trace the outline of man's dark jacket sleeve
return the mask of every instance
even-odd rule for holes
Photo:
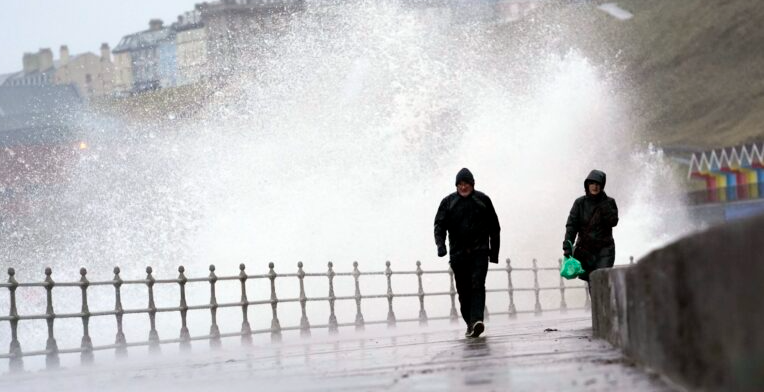
[[[434,234],[436,246],[439,248],[441,247],[445,247],[446,235],[447,237],[448,219],[447,213],[448,207],[448,201],[445,197],[441,202],[435,217],[434,226]]]
[[[498,263],[498,259],[500,246],[500,230],[501,230],[497,214],[490,199],[486,195],[486,202],[488,210],[489,230],[489,240],[490,256],[489,261],[492,263]]]

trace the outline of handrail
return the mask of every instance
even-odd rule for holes
[[[301,262],[297,263],[297,273],[276,274],[274,263],[269,263],[267,274],[247,275],[245,264],[239,264],[239,274],[230,276],[217,276],[214,265],[209,265],[209,276],[201,278],[187,278],[183,266],[178,267],[179,277],[172,279],[155,279],[152,267],[146,267],[146,279],[122,280],[120,267],[113,268],[114,277],[107,281],[88,281],[86,268],[80,269],[80,280],[75,282],[54,282],[51,268],[46,268],[44,282],[16,282],[14,268],[8,268],[8,281],[0,284],[0,288],[8,289],[10,304],[8,316],[0,316],[0,323],[8,322],[11,330],[11,341],[8,353],[0,353],[0,359],[9,359],[9,371],[19,371],[24,369],[23,358],[31,356],[45,356],[47,369],[59,367],[59,354],[80,353],[82,363],[93,363],[95,351],[114,350],[118,357],[126,356],[128,347],[148,346],[150,352],[157,352],[163,344],[179,343],[181,349],[190,349],[192,341],[207,340],[212,348],[221,347],[221,338],[240,337],[242,344],[251,345],[253,335],[270,333],[272,341],[280,341],[282,331],[299,331],[301,336],[310,336],[311,330],[325,328],[332,334],[337,333],[340,327],[352,327],[362,331],[366,325],[383,324],[393,328],[397,323],[414,322],[425,325],[432,320],[449,320],[455,323],[459,320],[456,304],[453,271],[449,269],[424,271],[418,260],[414,271],[393,271],[388,260],[383,271],[361,272],[356,261],[351,272],[335,272],[333,263],[329,262],[325,273],[306,273]],[[570,286],[560,277],[558,286],[540,286],[539,273],[560,270],[554,267],[539,267],[535,258],[531,268],[515,268],[508,258],[504,268],[489,268],[489,274],[507,273],[507,287],[487,287],[486,293],[508,293],[509,305],[505,312],[492,312],[491,315],[506,315],[511,318],[521,313],[543,313],[539,294],[544,291],[560,290],[560,307],[545,310],[567,311],[566,290],[583,289],[581,285]],[[18,336],[18,323],[25,320],[45,320],[47,325],[47,337],[45,350],[23,351]],[[40,287],[46,290],[46,310],[44,314],[19,315],[16,292],[19,287]],[[81,318],[83,331],[80,347],[59,348],[54,333],[55,320]],[[116,321],[116,335],[114,344],[94,346],[89,331],[91,317],[113,317]],[[81,292],[81,307],[79,312],[55,314],[53,303],[55,287],[79,287]],[[150,329],[147,341],[126,342],[122,317],[127,314],[148,314]],[[91,286],[114,286],[114,310],[90,311],[88,304],[88,291]],[[156,313],[176,313],[180,314],[181,328],[180,335],[173,339],[160,339],[156,326]],[[242,323],[239,331],[222,333],[217,322],[218,308],[241,308]],[[122,303],[122,289],[126,286],[145,286],[149,298],[145,307],[125,309]],[[211,318],[209,334],[191,337],[188,327],[187,316],[189,311],[209,311]],[[248,318],[249,306],[271,305],[271,326],[267,329],[252,330]],[[388,308],[386,320],[366,320],[361,311],[362,301],[370,299],[387,299]],[[240,281],[240,301],[218,303],[216,291],[217,281]],[[158,307],[155,302],[154,287],[178,285],[179,306]],[[187,283],[208,282],[210,298],[208,303],[190,306],[187,302]],[[395,298],[417,298],[419,303],[418,318],[397,319],[394,309]],[[279,303],[300,303],[301,314],[299,325],[282,326],[278,317]],[[305,308],[309,302],[329,302],[328,324],[310,325]],[[449,296],[451,305],[448,316],[429,316],[426,310],[426,297]],[[385,276],[387,290],[383,293],[362,294],[359,279],[364,276]],[[251,279],[268,280],[270,284],[270,297],[266,299],[249,299],[245,283]],[[446,291],[425,292],[422,275],[448,274],[450,285]],[[417,292],[393,293],[392,278],[398,275],[412,275],[417,277]],[[327,278],[329,286],[327,296],[306,296],[304,279],[306,278]],[[299,296],[295,298],[280,298],[276,291],[276,279],[294,279],[299,281]],[[354,301],[356,310],[354,322],[339,324],[335,311],[336,301]],[[334,282],[335,277],[351,277],[354,281],[354,295],[335,295]],[[533,310],[518,310],[515,303],[516,292],[534,292],[535,302]],[[512,272],[529,271],[533,273],[533,287],[514,287]],[[584,309],[590,309],[590,299],[587,290],[583,290],[586,294]]]

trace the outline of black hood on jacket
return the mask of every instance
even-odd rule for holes
[[[596,169],[591,171],[584,182],[585,193],[588,194],[588,182],[595,182],[601,184],[601,190],[604,191],[606,183],[606,174],[602,171]]]
[[[458,185],[459,182],[463,181],[470,184],[474,186],[475,182],[473,175],[467,168],[462,168],[457,174],[456,176],[455,185]]]

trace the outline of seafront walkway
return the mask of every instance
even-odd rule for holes
[[[497,317],[488,321],[486,333],[478,339],[464,339],[462,325],[445,322],[431,323],[427,326],[405,325],[390,329],[381,327],[301,338],[297,336],[285,336],[281,342],[256,342],[248,347],[229,343],[216,350],[195,347],[190,351],[163,350],[161,354],[133,354],[126,358],[100,361],[87,365],[64,366],[56,370],[34,370],[0,375],[0,390],[27,391],[237,391],[241,390],[276,391],[616,391],[673,391],[659,376],[633,364],[606,341],[592,338],[591,317],[587,311],[571,311],[566,313],[549,312],[541,316],[521,315],[514,319]]]

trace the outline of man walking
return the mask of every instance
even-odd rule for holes
[[[467,325],[466,337],[477,337],[484,331],[485,283],[489,262],[498,263],[500,240],[500,227],[497,215],[489,197],[481,192],[474,190],[474,177],[467,168],[462,168],[456,176],[456,192],[445,197],[441,202],[434,221],[434,234],[439,258],[445,256],[447,252],[445,243],[447,232],[450,246],[450,263],[454,275],[462,317]]]

